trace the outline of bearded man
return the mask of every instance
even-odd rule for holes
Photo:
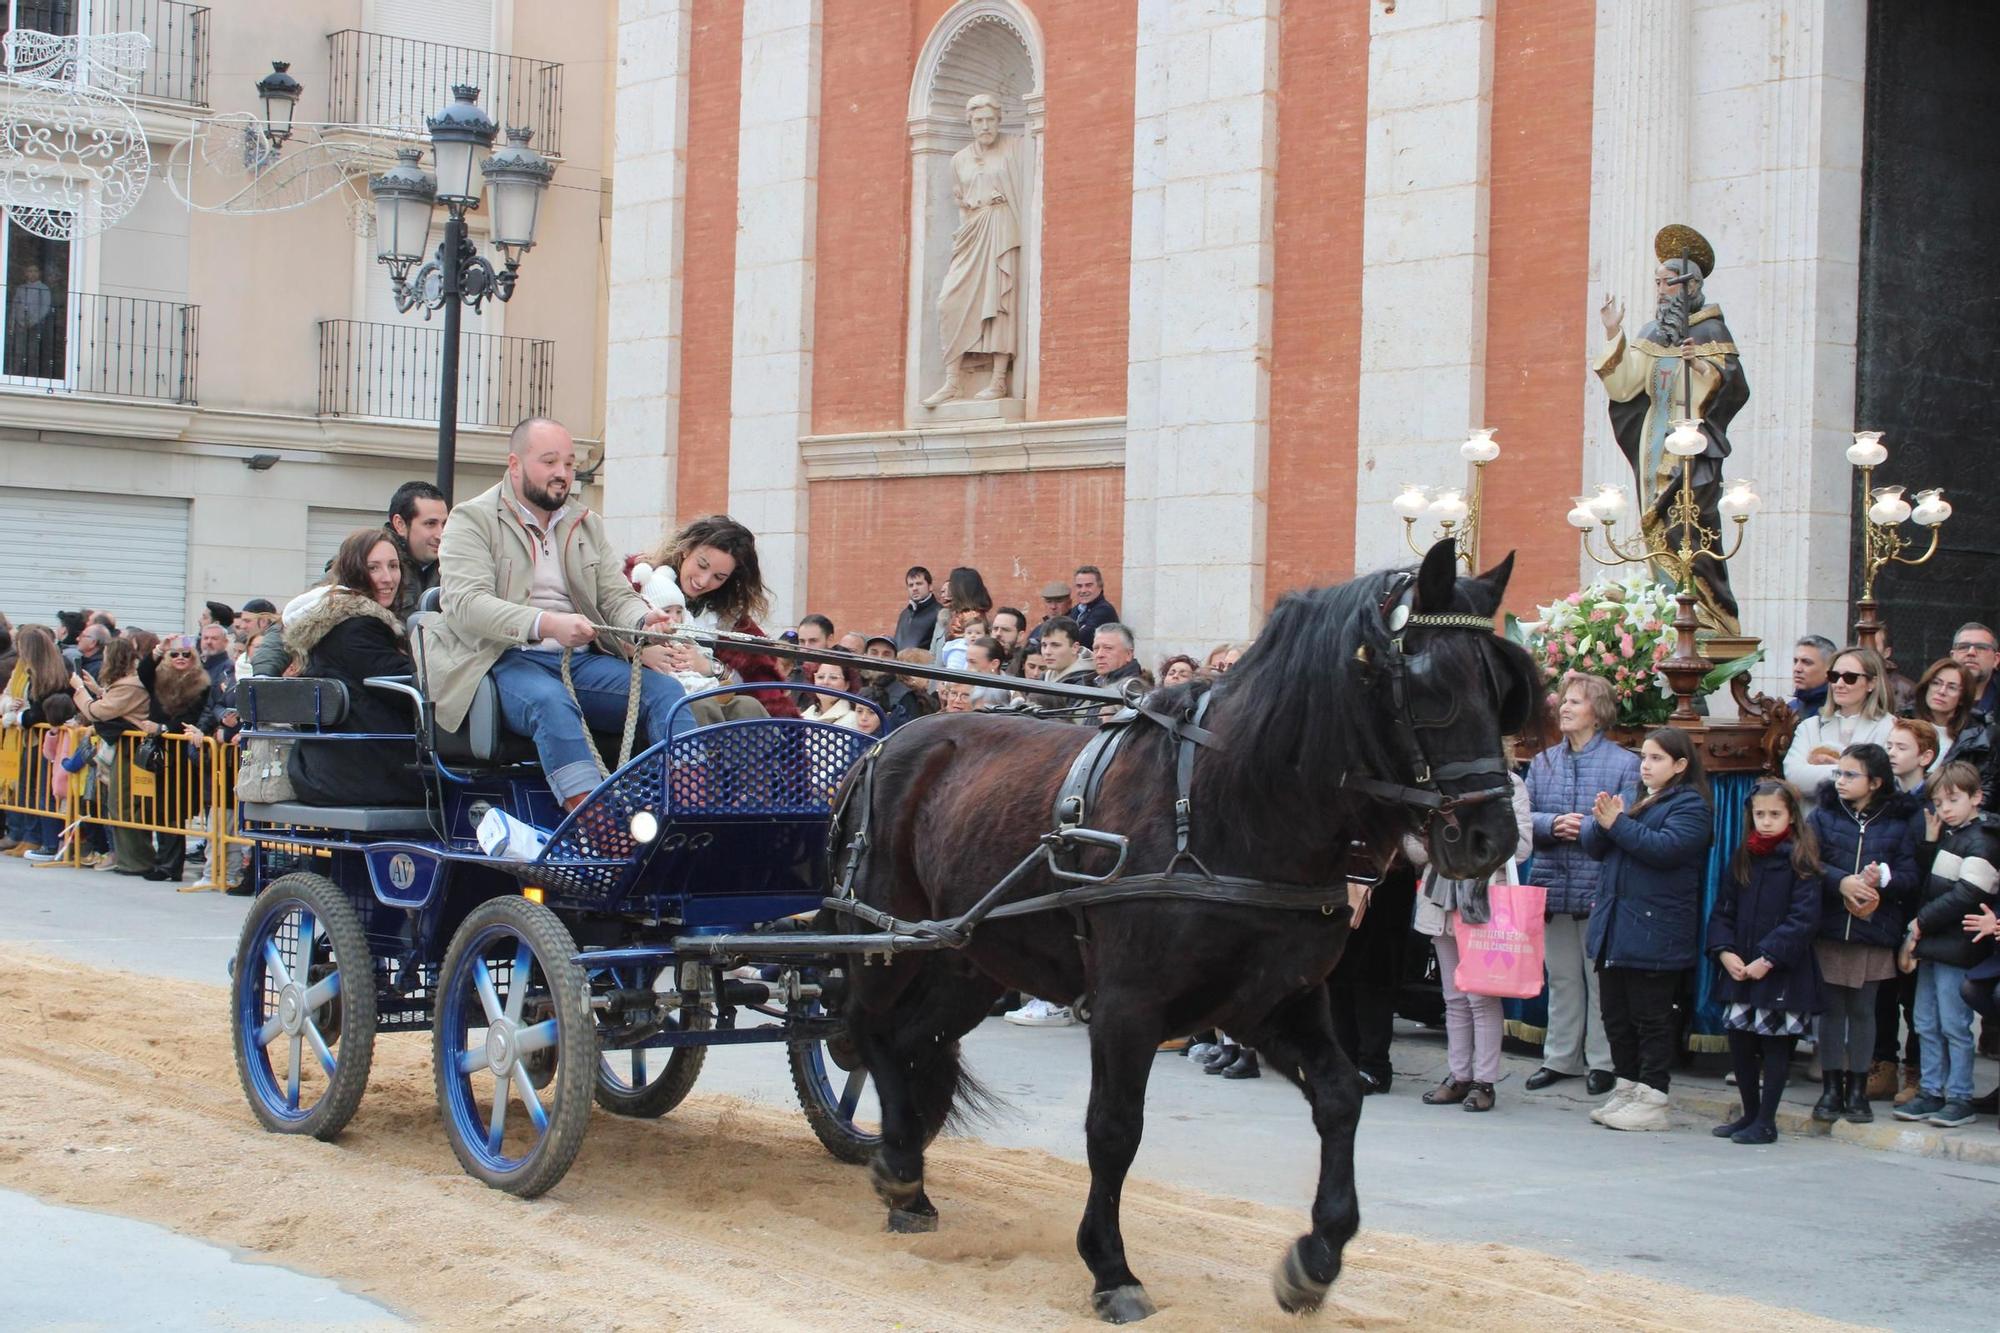
[[[1680,484],[1680,460],[1665,450],[1665,440],[1677,418],[1697,417],[1708,447],[1686,463],[1699,523],[1719,536],[1723,462],[1731,453],[1727,427],[1750,396],[1736,347],[1718,305],[1705,302],[1702,288],[1715,263],[1712,246],[1691,228],[1673,224],[1655,236],[1657,316],[1629,343],[1622,332],[1624,304],[1607,293],[1599,313],[1609,343],[1591,366],[1607,387],[1613,433],[1636,478],[1642,532],[1650,546],[1679,545],[1679,532],[1668,519]],[[1702,555],[1693,562],[1698,618],[1706,630],[1731,635],[1739,633],[1736,604],[1723,562]],[[1656,562],[1653,571],[1664,582],[1673,582],[1672,573]]]

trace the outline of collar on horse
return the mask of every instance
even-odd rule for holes
[[[1409,656],[1404,647],[1405,636],[1412,627],[1492,633],[1492,618],[1469,613],[1413,611],[1417,577],[1405,571],[1390,586],[1377,608],[1391,635],[1381,663],[1390,681],[1392,726],[1412,776],[1409,783],[1392,782],[1366,774],[1349,774],[1340,785],[1359,793],[1422,811],[1426,820],[1443,819],[1442,837],[1454,842],[1460,834],[1455,812],[1460,808],[1512,796],[1505,762],[1496,756],[1431,765],[1421,734],[1444,724],[1421,722],[1411,711],[1409,700]],[[1471,791],[1447,794],[1438,786],[1440,782],[1489,776],[1497,782]],[[1357,660],[1370,661],[1369,650],[1365,646],[1357,650]],[[1490,678],[1490,663],[1483,666]]]

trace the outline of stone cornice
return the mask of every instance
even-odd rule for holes
[[[799,442],[808,481],[936,475],[959,475],[1123,466],[1126,422],[1123,416],[1072,420],[928,426],[902,430],[803,437]]]
[[[152,442],[202,452],[278,453],[282,461],[333,462],[370,458],[423,460],[436,457],[436,428],[433,423],[330,417],[68,394],[0,392],[0,437],[95,445]],[[468,464],[497,466],[506,462],[506,429],[461,425],[458,434],[458,457]],[[599,442],[579,438],[578,446],[593,447]]]

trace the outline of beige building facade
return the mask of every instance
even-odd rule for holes
[[[254,85],[280,59],[305,88],[281,160],[299,164],[324,139],[362,146],[376,171],[390,164],[395,146],[423,143],[421,118],[449,102],[453,82],[482,86],[481,105],[501,124],[528,124],[557,169],[513,300],[465,314],[456,490],[460,497],[490,484],[504,464],[506,428],[529,412],[551,413],[572,426],[588,461],[601,438],[605,255],[609,210],[606,77],[615,21],[605,0],[544,6],[516,0],[350,0],[276,5],[250,0],[193,5],[160,0],[0,0],[8,27],[102,35],[113,25],[147,35],[150,63],[130,96],[151,153],[151,181],[129,214],[108,230],[64,242],[41,239],[8,215],[0,254],[0,609],[16,620],[52,623],[55,611],[85,605],[110,610],[125,624],[165,630],[189,626],[205,600],[284,599],[308,584],[348,530],[379,521],[397,484],[434,477],[441,315],[396,312],[388,275],[350,217],[367,180],[288,211],[216,212],[191,209],[168,184],[175,148],[216,115],[261,113]],[[24,85],[0,77],[10,106]]]

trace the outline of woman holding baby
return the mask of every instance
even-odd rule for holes
[[[768,596],[762,580],[753,533],[726,515],[711,515],[688,522],[649,557],[628,559],[627,574],[650,604],[672,615],[678,607],[685,628],[765,636],[755,617],[767,612]],[[691,643],[678,642],[646,646],[640,658],[648,667],[673,674],[690,694],[735,683],[783,682],[784,678],[775,658],[721,647],[710,653]],[[782,690],[701,699],[689,707],[699,725],[766,716],[798,717],[797,704]]]

